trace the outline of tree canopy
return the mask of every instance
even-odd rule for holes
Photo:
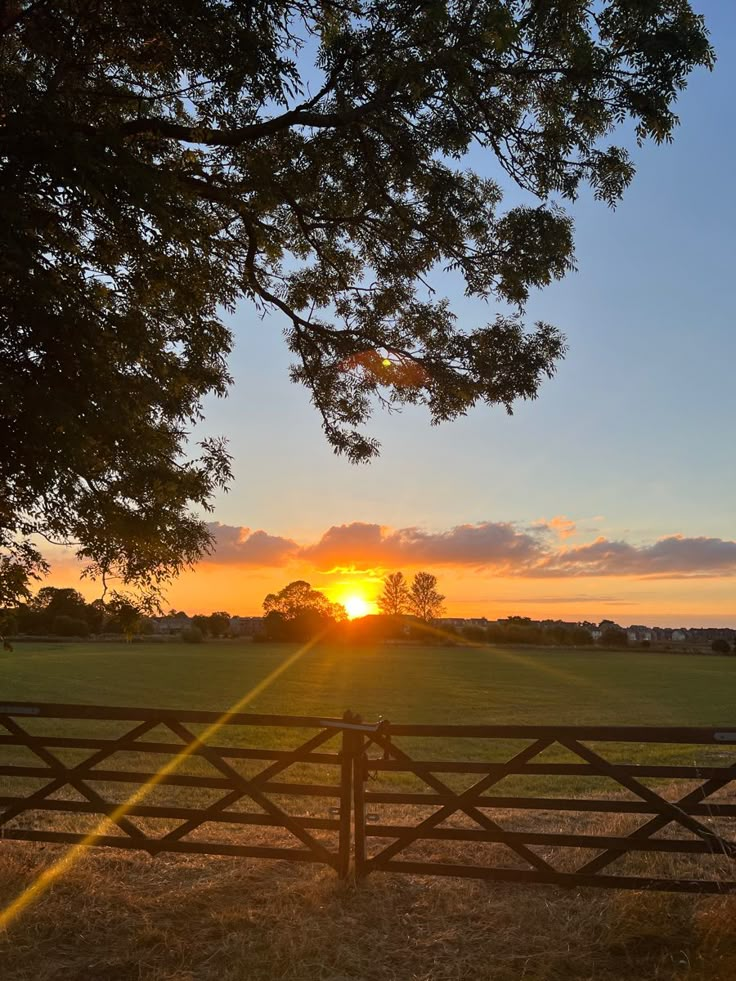
[[[410,587],[408,597],[408,605],[411,612],[420,620],[430,623],[441,615],[444,605],[445,596],[437,590],[438,578],[430,573],[421,571],[415,574]]]
[[[383,590],[377,600],[378,607],[382,614],[389,616],[400,616],[407,611],[409,604],[409,588],[402,571],[397,571],[386,576],[383,581]]]
[[[266,615],[277,613],[286,620],[291,620],[305,613],[312,613],[338,621],[346,618],[345,608],[340,604],[331,602],[324,593],[313,588],[307,581],[298,580],[290,583],[277,593],[271,593],[266,596],[263,603],[263,608]]]
[[[408,4],[394,0],[125,0],[18,0],[0,5],[0,186],[0,586],[4,599],[26,593],[28,577],[44,568],[33,535],[74,544],[96,573],[155,586],[193,560],[211,543],[200,513],[231,472],[223,442],[210,440],[194,453],[186,442],[206,395],[226,393],[231,336],[221,317],[241,299],[285,315],[293,379],[307,386],[330,444],[356,462],[376,455],[378,443],[364,428],[374,405],[425,404],[434,423],[452,419],[478,403],[510,407],[519,398],[533,398],[564,352],[563,334],[545,322],[527,329],[520,314],[530,290],[562,277],[574,264],[572,224],[560,205],[587,183],[599,199],[613,205],[634,175],[627,150],[608,142],[614,127],[630,120],[639,140],[669,141],[677,121],[672,105],[692,69],[714,59],[702,20],[685,0],[453,0]],[[469,296],[503,302],[488,324],[462,323],[426,280],[438,268],[459,275]],[[482,178],[470,170],[464,156],[474,144],[487,159]],[[522,189],[509,207],[502,202],[504,181]]]
[[[330,601],[327,596],[302,579],[290,583],[278,592],[268,594],[263,601],[264,615],[264,638],[279,640],[304,640],[309,639],[346,620],[347,614],[345,608],[341,604]]]

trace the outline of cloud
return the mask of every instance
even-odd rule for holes
[[[301,549],[300,556],[323,569],[350,566],[364,568],[387,567],[399,565],[463,565],[509,569],[541,559],[544,554],[540,540],[527,532],[519,531],[510,523],[492,522],[458,525],[445,532],[427,532],[415,527],[392,529],[376,524],[357,522],[329,528],[316,544]]]
[[[549,520],[541,519],[533,524],[532,528],[539,528],[548,530],[555,533],[559,538],[564,539],[570,537],[576,533],[577,529],[576,522],[563,515],[558,515]]]
[[[496,603],[517,604],[539,604],[562,605],[568,606],[572,605],[587,604],[631,606],[639,605],[638,601],[607,595],[595,596],[580,594],[569,594],[566,591],[565,595],[557,596],[498,596],[493,598]],[[468,600],[469,603],[477,604],[477,600]]]
[[[261,566],[281,566],[286,564],[298,550],[298,545],[291,540],[283,537],[271,535],[262,530],[251,531],[248,527],[227,525],[215,521],[207,525],[215,540],[215,552],[204,561],[219,563]]]
[[[416,527],[393,528],[376,523],[355,522],[329,527],[316,541],[300,545],[291,539],[246,527],[212,523],[209,527],[216,539],[216,550],[207,562],[278,568],[291,564],[311,567],[317,571],[380,572],[386,569],[448,566],[491,571],[498,575],[531,579],[554,578],[624,577],[673,579],[736,576],[736,541],[717,538],[668,535],[653,543],[637,544],[600,536],[586,543],[571,545],[565,541],[577,531],[575,521],[560,515],[525,528],[509,522],[482,522],[458,525],[443,531],[429,531]]]
[[[538,565],[533,574],[539,576],[631,576],[661,578],[682,578],[731,575],[736,574],[736,541],[713,538],[672,535],[660,539],[651,545],[635,545],[622,541],[613,541],[600,537],[590,543],[558,551]]]

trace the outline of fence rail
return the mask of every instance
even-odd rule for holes
[[[406,725],[364,722],[347,711],[342,719],[313,717],[15,702],[0,704],[0,839],[138,849],[153,855],[167,852],[263,858],[327,864],[342,877],[382,872],[469,877],[535,884],[703,892],[735,892],[736,731],[726,728],[553,726]]]
[[[725,729],[644,727],[395,725],[386,723],[364,737],[365,751],[356,761],[355,785],[358,792],[355,865],[358,876],[380,871],[430,875],[445,875],[573,886],[703,892],[736,891],[733,866],[736,844],[732,839],[736,803],[710,798],[728,788],[736,778],[736,731]],[[726,766],[709,762],[666,764],[610,760],[605,752],[615,744],[619,752],[638,754],[652,744],[689,760],[694,750],[709,746],[728,756]],[[471,741],[481,759],[437,759],[435,754],[419,757],[416,748],[438,740]],[[612,797],[572,796],[567,785],[572,778],[606,782]],[[622,831],[590,823],[594,814],[641,816]],[[418,791],[377,785],[398,773],[409,776],[423,788]],[[400,814],[401,821],[370,823],[369,808],[379,806]],[[516,793],[496,795],[487,792],[505,780],[517,781]],[[464,843],[469,860],[452,853],[448,861],[446,847]],[[472,777],[470,785],[462,788],[448,784],[446,774],[451,778]],[[559,827],[573,812],[577,814],[572,828]],[[401,748],[402,739],[411,741],[412,751]],[[571,759],[563,763],[553,758],[561,753]],[[485,846],[488,852],[483,863],[478,851]],[[537,788],[542,777],[547,779],[542,794]],[[703,868],[703,855],[710,860],[710,868]]]
[[[348,714],[344,719],[34,703],[0,704],[0,754],[26,753],[25,763],[14,759],[0,765],[0,787],[4,792],[21,784],[21,791],[0,796],[0,836],[6,839],[94,845],[147,851],[151,855],[167,852],[228,855],[325,863],[345,877],[350,869],[351,809],[353,756],[363,748],[357,734],[374,727],[357,725]],[[255,827],[279,830],[286,843],[253,843],[213,837],[213,829]],[[65,725],[72,723],[123,723],[123,731],[113,736],[39,731],[37,720]],[[99,820],[92,828],[79,831],[48,824],[48,815],[91,815]],[[195,805],[160,798],[169,788],[217,794]],[[333,776],[335,783],[289,779],[289,771],[299,766]],[[250,745],[256,732],[266,730],[277,743],[289,738],[292,744],[285,749]],[[58,750],[93,751],[74,763],[59,758]],[[314,801],[334,803],[327,813],[317,814]],[[301,801],[313,801],[307,813],[295,812]],[[164,760],[145,770],[143,760]],[[256,810],[232,810],[245,802]],[[200,772],[181,772],[185,762]],[[329,753],[323,749],[330,742],[340,744]],[[123,784],[123,798],[113,788]],[[23,825],[23,818],[30,818],[34,826]],[[204,732],[194,732],[193,726],[205,726]],[[226,733],[233,745],[223,745]]]

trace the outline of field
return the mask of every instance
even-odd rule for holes
[[[344,648],[319,646],[309,651],[251,703],[248,710],[286,714],[341,715],[347,707],[371,721],[381,716],[395,722],[624,724],[641,725],[733,725],[736,721],[736,658],[642,653],[573,652],[550,649],[410,647],[401,646]],[[1,699],[224,710],[264,678],[297,648],[289,646],[218,642],[207,644],[17,644],[14,653],[0,653],[0,695]]]
[[[260,981],[485,981],[725,981],[736,976],[736,899],[577,891],[376,875],[357,887],[339,882],[331,871],[316,867],[194,856],[148,856],[102,850],[86,855],[0,938],[1,981]],[[641,653],[606,653],[504,648],[318,646],[306,652],[253,699],[246,711],[338,717],[348,707],[370,721],[382,716],[396,722],[681,725],[736,725],[736,659]],[[222,642],[209,644],[18,644],[14,652],[0,655],[0,699],[222,710],[236,702],[293,654],[296,647]],[[62,852],[57,847],[0,841],[0,909]],[[260,729],[255,739],[267,742],[274,735]],[[470,743],[469,753],[483,752],[480,744]]]

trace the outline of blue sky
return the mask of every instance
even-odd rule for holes
[[[216,520],[306,542],[316,540],[329,526],[358,521],[435,530],[476,522],[514,522],[519,527],[564,513],[578,524],[573,541],[582,543],[597,537],[643,544],[671,534],[729,539],[736,537],[734,426],[736,403],[736,342],[734,302],[736,204],[733,189],[736,71],[736,4],[722,0],[701,3],[719,59],[714,73],[697,72],[678,105],[681,122],[673,146],[634,148],[637,176],[615,212],[585,194],[574,206],[578,271],[530,299],[527,320],[543,319],[561,327],[568,337],[570,351],[556,378],[545,384],[538,401],[520,405],[510,419],[502,410],[479,409],[455,423],[432,429],[421,408],[390,417],[378,411],[371,427],[384,446],[380,460],[357,468],[331,454],[304,390],[288,382],[289,357],[281,335],[282,322],[275,314],[262,321],[246,303],[229,319],[238,340],[231,365],[235,383],[227,400],[209,403],[203,432],[228,436],[237,474],[231,492],[217,499]],[[708,606],[723,613],[734,594],[733,579],[710,579],[693,592],[674,582],[668,595],[683,604],[683,622]],[[433,280],[468,324],[492,319],[494,308],[465,300],[455,279],[439,275]],[[664,612],[662,583],[653,594],[631,580],[626,596],[641,594],[640,615]],[[454,601],[494,594],[490,581],[484,594],[467,573],[455,591]],[[476,155],[471,162],[477,170],[498,177],[494,163]],[[609,581],[596,584],[602,604],[610,594]],[[581,595],[579,580],[565,585],[570,597]]]

